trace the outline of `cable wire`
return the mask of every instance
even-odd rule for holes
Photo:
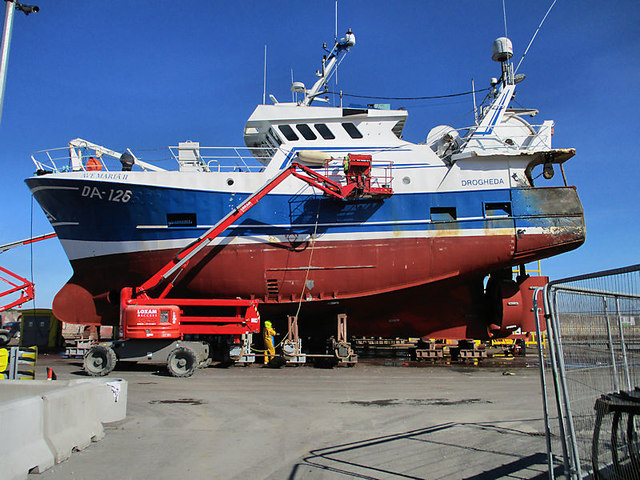
[[[517,73],[520,66],[525,57],[529,50],[539,31],[550,12],[557,0],[553,0],[553,1],[536,30],[525,51],[518,64],[515,69],[515,73]]]
[[[457,97],[466,95],[470,95],[474,93],[474,91],[470,91],[452,94],[432,96],[412,97],[396,97],[374,96],[361,95],[351,94],[340,92],[335,92],[327,91],[326,94],[330,94],[349,97],[370,99],[393,100],[427,100],[447,98]],[[480,90],[475,90],[476,93],[490,90],[491,86]]]
[[[311,238],[310,250],[309,263],[306,271],[305,278],[297,309],[296,314],[296,318],[298,317],[306,288],[309,272],[311,267],[317,230],[319,220],[319,216],[321,201],[322,200],[318,199],[318,205],[315,222],[314,231]]]

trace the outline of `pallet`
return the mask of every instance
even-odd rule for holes
[[[84,356],[94,343],[95,342],[89,341],[77,341],[75,346],[66,347],[65,351],[64,358],[71,358],[80,359],[84,358]]]
[[[444,353],[442,349],[433,349],[430,348],[426,349],[416,349],[415,352],[417,360],[429,359],[444,358]]]

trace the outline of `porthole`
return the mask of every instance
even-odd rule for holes
[[[234,180],[231,178],[226,179],[227,185],[232,186],[234,184]]]
[[[411,181],[410,177],[404,177],[402,180],[403,184],[410,184],[411,182]]]

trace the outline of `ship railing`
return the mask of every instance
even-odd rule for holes
[[[167,149],[139,151],[145,158],[143,165],[136,162],[132,168],[147,170],[151,166],[174,160],[178,163],[180,170],[192,170],[210,172],[227,172],[234,171],[257,172],[264,170],[264,165],[257,160],[254,152],[261,150],[257,154],[267,163],[278,150],[274,148],[222,147],[207,147],[185,148],[182,144],[178,146],[169,146],[169,155],[165,154]],[[55,173],[75,171],[119,171],[123,169],[118,152],[107,153],[90,148],[79,148],[61,147],[34,152],[30,157],[38,172],[48,172]],[[136,151],[137,160],[143,159]],[[155,158],[151,160],[147,159],[147,155]]]
[[[552,149],[551,143],[554,121],[546,121],[540,125],[531,125],[522,119],[522,124],[510,125],[501,124],[484,136],[474,135],[478,129],[477,125],[460,129],[457,129],[462,139],[459,150],[466,148],[471,148],[479,150],[492,151],[503,154],[507,153],[544,151]]]
[[[55,173],[72,171],[70,153],[69,147],[62,147],[58,148],[50,149],[35,152],[31,155],[31,159],[35,166],[38,172],[50,172]],[[103,168],[107,168],[106,167],[103,163]],[[86,161],[82,163],[86,165]],[[85,159],[88,160],[89,156]]]
[[[185,142],[175,146],[168,147],[172,156],[178,163],[181,170],[200,170],[210,172],[230,172],[234,171],[253,172],[260,172],[279,149],[275,148],[259,147],[205,147],[193,142]],[[258,156],[262,161],[257,160]]]
[[[93,148],[77,148],[67,146],[39,151],[32,154],[31,158],[36,168],[37,173],[56,173],[76,171],[118,171],[122,170],[122,165],[120,161],[120,153],[116,152],[107,153],[106,149],[97,150]],[[163,170],[150,163],[143,161],[140,157],[136,157],[139,162],[134,164],[134,168],[145,170]],[[158,163],[169,159],[165,153],[165,158],[156,159],[153,163]]]

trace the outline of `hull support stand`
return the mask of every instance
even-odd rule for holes
[[[287,334],[282,345],[282,353],[288,364],[302,365],[302,364],[306,363],[306,354],[302,353],[301,342],[298,331],[298,317],[294,315],[288,315],[287,318],[288,327]]]
[[[337,319],[337,339],[331,339],[331,348],[340,365],[354,366],[358,362],[358,357],[355,353],[351,345],[348,341],[347,332],[347,314],[338,314]]]

